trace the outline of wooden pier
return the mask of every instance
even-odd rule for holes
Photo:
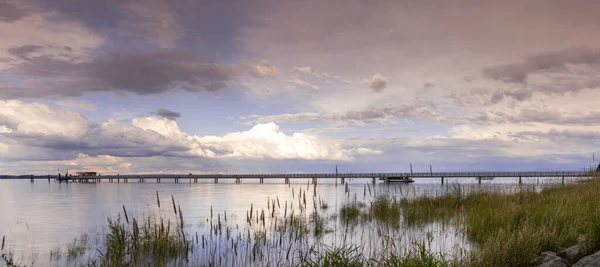
[[[177,174],[108,175],[88,176],[73,176],[49,175],[35,176],[31,175],[17,176],[6,176],[2,179],[30,179],[31,183],[37,180],[54,180],[60,182],[104,182],[127,183],[134,181],[141,183],[148,181],[154,181],[161,184],[164,180],[176,183],[186,182],[191,183],[197,183],[201,180],[210,180],[217,184],[220,179],[228,179],[232,180],[236,183],[242,183],[243,180],[253,179],[257,180],[262,184],[266,179],[273,180],[278,179],[282,181],[286,184],[290,183],[291,179],[309,179],[313,184],[317,184],[320,179],[331,181],[335,179],[335,183],[345,184],[346,179],[361,178],[370,178],[374,184],[377,179],[387,182],[401,181],[402,179],[415,180],[426,178],[439,178],[443,184],[445,178],[476,178],[480,184],[482,180],[490,180],[494,178],[517,178],[520,184],[523,178],[561,178],[564,183],[564,178],[574,178],[595,177],[597,171],[564,171],[550,172],[546,172],[430,172],[386,173],[305,173],[283,174],[191,174],[187,175]],[[399,181],[399,177],[403,177]]]

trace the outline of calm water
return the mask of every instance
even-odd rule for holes
[[[186,223],[186,231],[192,233],[206,226],[212,208],[215,215],[227,212],[229,225],[244,224],[251,202],[255,209],[267,209],[267,202],[278,196],[282,206],[285,200],[292,202],[292,191],[307,190],[308,179],[293,179],[291,185],[284,184],[282,180],[265,180],[265,184],[259,184],[257,180],[245,180],[239,185],[222,178],[217,185],[208,181],[192,185],[183,180],[178,184],[167,182],[156,184],[150,181],[141,184],[135,183],[112,183],[104,182],[95,184],[79,183],[62,184],[41,180],[31,183],[27,180],[0,180],[0,235],[6,235],[6,249],[13,251],[15,257],[25,263],[35,261],[35,266],[57,265],[48,262],[50,250],[60,246],[64,252],[66,246],[83,233],[89,234],[91,244],[101,244],[105,232],[106,217],[113,217],[122,212],[123,204],[127,209],[130,217],[140,218],[151,214],[172,212],[171,194],[181,207]],[[321,180],[316,188],[317,197],[329,205],[326,214],[335,215],[343,204],[355,199],[360,202],[371,198],[368,192],[365,198],[365,186],[372,179],[355,179],[348,181],[351,196],[346,195],[344,186]],[[444,194],[448,186],[441,186],[439,179],[422,179],[412,184],[388,185],[378,182],[375,186],[371,185],[372,194],[390,194],[399,199],[425,195],[435,196]],[[518,186],[516,179],[508,179],[484,180],[480,186],[475,179],[462,179],[458,180],[446,179],[447,183],[461,182],[465,191],[489,190],[494,191],[513,192],[524,186],[539,189],[547,186],[561,184],[558,179],[523,179],[523,186]],[[406,241],[422,237],[428,232],[434,236],[436,241],[436,250],[447,250],[464,243],[453,231],[443,230],[437,225],[429,225],[422,228],[404,232]],[[161,197],[162,209],[157,210],[156,191]],[[308,192],[312,198],[313,188],[312,184]],[[329,239],[339,238],[333,233]]]

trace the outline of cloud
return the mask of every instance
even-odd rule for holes
[[[556,109],[550,109],[546,107],[534,107],[528,106],[509,112],[495,110],[487,111],[481,111],[467,117],[467,121],[478,124],[498,124],[511,123],[515,124],[526,123],[541,123],[559,125],[583,125],[587,126],[600,125],[600,121],[598,119],[600,116],[600,112],[592,110],[584,112],[562,112]]]
[[[292,86],[297,86],[301,87],[310,88],[316,90],[320,89],[319,86],[317,86],[311,83],[304,80],[298,79],[296,78],[289,81],[294,85]]]
[[[251,66],[250,68],[252,76],[256,78],[272,78],[277,76],[278,74],[278,70],[267,61],[265,60],[261,60],[263,61],[260,61],[256,64]]]
[[[293,71],[296,73],[307,74],[311,74],[312,72],[311,67],[309,66],[304,67],[300,67],[294,66]]]
[[[160,117],[162,117],[173,121],[180,117],[181,117],[181,113],[173,111],[164,108],[160,108],[162,109],[157,110],[155,114]]]
[[[274,123],[267,123],[265,124],[259,124],[247,131],[227,134],[221,137],[211,136],[201,137],[197,137],[198,142],[202,143],[217,151],[227,151],[222,157],[229,158],[274,158],[283,159],[300,158],[313,160],[320,159],[347,160],[351,158],[343,152],[343,148],[335,142],[317,137],[317,136],[298,133],[291,135],[287,135],[280,131],[279,127]]]
[[[123,25],[133,28],[133,31],[143,38],[151,37],[160,47],[170,49],[175,47],[177,40],[181,38],[184,32],[183,26],[179,23],[178,14],[171,8],[172,3],[165,0],[146,0],[142,1],[134,0],[122,1],[123,7],[128,12],[128,17]]]
[[[355,155],[369,153],[368,150],[355,150],[359,147],[351,147],[347,151],[335,141],[322,136],[299,133],[288,135],[282,132],[275,123],[257,124],[248,131],[228,133],[222,136],[193,136],[181,130],[176,121],[162,117],[136,117],[130,123],[119,123],[112,119],[105,121],[100,125],[89,120],[77,112],[56,109],[44,104],[30,103],[14,100],[0,101],[0,142],[8,147],[1,156],[9,160],[40,160],[69,158],[80,153],[92,156],[105,155],[117,157],[176,157],[183,158],[198,157],[202,158],[271,159],[297,159],[314,160],[318,159],[341,160],[349,160]]]
[[[364,83],[368,84],[371,89],[375,92],[381,92],[387,87],[388,83],[388,79],[379,73],[375,73],[370,79],[364,80]]]
[[[258,78],[270,78],[277,73],[275,68],[265,61],[261,61],[255,64],[244,62],[237,64],[221,64],[213,63],[204,55],[183,50],[167,50],[163,51],[138,53],[112,53],[100,56],[86,62],[76,62],[43,56],[30,59],[9,69],[8,73],[15,75],[20,75],[26,79],[26,88],[21,88],[17,85],[0,88],[0,97],[10,98],[29,97],[62,96],[78,96],[86,92],[103,91],[111,91],[132,92],[140,95],[157,94],[173,90],[183,90],[191,92],[197,92],[202,90],[215,91],[237,85],[232,79],[248,74]]]
[[[562,130],[555,129],[551,129],[547,131],[527,131],[511,133],[511,137],[522,139],[533,140],[539,140],[539,138],[548,139],[556,141],[578,141],[587,143],[589,145],[595,145],[599,144],[598,140],[600,140],[600,131],[592,130],[572,130],[568,129]]]
[[[43,48],[43,46],[37,45],[24,45],[22,46],[17,46],[8,48],[7,51],[12,55],[21,59],[28,59],[28,58],[30,54],[38,51]]]
[[[97,109],[98,108],[94,105],[89,103],[82,102],[74,99],[66,98],[68,99],[61,99],[55,102],[57,105],[70,108],[83,110],[90,111],[96,111]]]
[[[0,44],[0,58],[6,59],[0,62],[0,70],[4,71],[34,58],[46,58],[56,60],[66,60],[77,63],[86,57],[89,53],[102,45],[105,41],[103,37],[95,33],[80,23],[61,19],[60,15],[54,12],[43,11],[30,13],[11,23],[0,23],[0,36],[2,36],[2,41]],[[0,13],[5,12],[4,8],[0,7]],[[0,5],[7,5],[7,2],[0,2]]]
[[[521,63],[503,65],[492,67],[484,68],[483,73],[486,77],[507,82],[518,83],[526,83],[529,75],[533,73],[549,70],[566,70],[566,64],[582,64],[587,65],[600,64],[600,50],[596,49],[578,47],[559,51],[542,53],[525,58]]]
[[[355,155],[382,155],[384,152],[380,150],[376,150],[368,148],[354,148],[349,150],[348,149],[348,153]]]
[[[28,12],[24,7],[17,5],[13,2],[3,1],[4,2],[0,2],[0,22],[9,23],[11,23],[20,19],[28,15]]]
[[[394,123],[399,119],[417,118],[420,119],[434,119],[438,118],[438,114],[429,108],[424,107],[422,103],[414,104],[404,104],[396,105],[392,104],[376,105],[369,106],[362,110],[351,110],[343,113],[327,114],[311,113],[313,112],[305,113],[285,114],[259,117],[257,121],[261,123],[270,121],[279,122],[339,122],[349,124],[375,124]]]

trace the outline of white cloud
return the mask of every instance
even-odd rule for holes
[[[293,70],[295,71],[293,72],[304,74],[308,74],[312,73],[311,67],[308,66],[304,67],[300,67],[294,66]]]
[[[360,148],[355,148],[347,150],[348,153],[354,155],[382,155],[384,152],[380,150],[376,150],[367,148],[362,148],[362,147]]]
[[[278,126],[274,123],[267,123],[263,124],[258,124],[248,131],[232,133],[227,134],[221,137],[214,136],[196,137],[197,141],[209,147],[219,151],[228,151],[221,157],[244,158],[268,158],[287,159],[298,158],[315,160],[317,159],[347,160],[351,158],[343,152],[343,148],[336,142],[318,136],[299,133],[288,135],[280,131]]]
[[[296,78],[289,81],[295,86],[303,87],[308,88],[310,88],[316,90],[320,89],[319,86],[317,86],[311,83],[304,80],[298,79]]]
[[[94,123],[89,121],[79,113],[73,111],[69,111],[51,108],[50,106],[38,103],[27,103],[17,100],[10,100],[4,101],[0,100],[0,126],[4,126],[5,132],[9,131],[13,134],[33,135],[37,134],[62,137],[77,138],[84,136],[90,130],[94,127]]]
[[[250,69],[253,76],[259,78],[270,78],[275,77],[279,74],[278,70],[267,61],[263,60],[253,65]]]

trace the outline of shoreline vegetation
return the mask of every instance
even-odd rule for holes
[[[348,199],[338,211],[328,212],[329,206],[317,194],[317,184],[291,188],[290,199],[269,198],[266,208],[251,202],[245,216],[245,224],[233,224],[226,211],[210,213],[198,231],[193,226],[199,222],[188,223],[173,195],[166,201],[156,192],[157,212],[145,217],[136,218],[128,214],[125,205],[122,212],[106,220],[107,231],[94,246],[85,233],[64,248],[56,248],[50,251],[50,262],[64,262],[69,266],[348,266],[533,266],[541,253],[547,251],[562,251],[580,242],[582,255],[587,255],[600,250],[600,179],[593,177],[571,184],[545,188],[538,192],[533,188],[523,185],[520,190],[508,192],[482,192],[467,193],[460,184],[447,185],[446,194],[434,197],[418,196],[397,200],[395,195],[378,195],[369,184],[365,185],[363,193],[365,201],[356,201],[356,193],[351,194],[348,186],[343,187]],[[445,229],[454,229],[471,248],[462,247],[451,251],[436,249],[434,237],[425,231],[427,225]],[[8,239],[3,235],[0,262],[10,267],[23,266],[36,266],[36,261],[17,260],[7,246]],[[422,231],[419,238],[404,241],[406,231]]]

